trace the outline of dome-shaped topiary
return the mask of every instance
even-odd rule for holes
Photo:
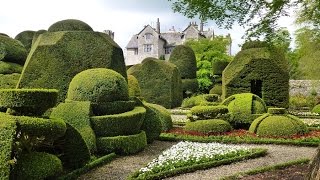
[[[193,122],[188,122],[184,128],[186,130],[191,131],[195,131],[203,133],[221,133],[230,131],[232,128],[230,124],[226,121],[218,119],[211,119],[209,120],[200,120]]]
[[[16,63],[22,65],[25,63],[27,55],[27,51],[23,44],[19,41],[6,36],[0,36],[0,60],[2,61]]]
[[[23,31],[16,35],[14,39],[15,39],[21,42],[27,50],[28,51],[30,50],[32,43],[33,37],[35,33],[35,31],[27,30],[25,31]]]
[[[320,111],[320,104],[319,104],[315,106],[314,106],[312,110],[313,113],[318,113],[319,115]]]
[[[76,75],[72,80],[69,86],[67,96],[67,100],[80,101],[89,101],[96,104],[115,101],[126,101],[129,99],[128,94],[128,86],[125,78],[118,73],[110,69],[102,68],[97,68],[93,69],[89,69],[81,72]]]
[[[250,93],[242,93],[240,94],[236,94],[229,97],[222,102],[222,104],[228,106],[229,111],[232,115],[232,118],[229,119],[229,122],[236,128],[248,128],[253,120],[257,117],[252,115],[257,114],[262,114],[267,112],[266,104],[264,102],[261,98],[254,94]]]
[[[258,48],[267,47],[269,46],[267,42],[258,40],[253,40],[255,41],[248,41],[243,44],[241,48],[241,50],[249,49],[254,48]]]
[[[82,21],[74,19],[67,19],[65,20],[59,21],[51,25],[48,30],[49,32],[66,31],[93,31],[93,29],[86,23]]]
[[[183,45],[177,45],[173,50],[170,56],[169,62],[170,62],[176,65],[178,68],[180,72],[182,80],[183,79],[192,79],[196,78],[196,73],[197,69],[196,58],[194,52],[190,47]]]
[[[143,59],[141,63],[142,64],[148,61],[153,60],[159,60],[159,59],[152,57],[148,57],[144,59]],[[130,69],[130,68],[129,67],[129,69]]]
[[[128,83],[129,97],[130,97],[134,96],[139,97],[141,96],[141,91],[138,80],[132,75],[128,75]]]
[[[286,114],[286,113],[281,114],[281,110],[280,111],[279,108],[272,110],[268,110],[269,113],[267,113],[255,119],[252,123],[249,129],[250,132],[255,133],[260,136],[290,136],[298,134],[303,134],[307,132],[308,130],[306,125],[298,118],[294,116]],[[270,114],[270,112],[274,112],[274,114]]]
[[[4,33],[0,33],[0,36],[10,37],[10,36]]]

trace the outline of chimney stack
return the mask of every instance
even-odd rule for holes
[[[156,33],[157,31],[160,35],[160,22],[158,17],[157,19],[156,28]]]
[[[204,24],[202,20],[200,23],[200,30],[201,34],[203,32],[203,28]]]

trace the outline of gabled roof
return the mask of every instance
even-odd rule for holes
[[[159,33],[157,32],[156,31],[156,30],[149,25],[147,25],[136,35],[140,35],[140,33],[142,33],[145,29],[149,27],[153,30],[154,30],[155,33]]]
[[[182,44],[183,40],[183,38],[184,34],[179,32],[170,32],[166,33],[161,33],[161,37],[166,40],[166,46],[175,46],[181,44]]]
[[[127,49],[138,48],[138,35],[133,35],[126,47]]]

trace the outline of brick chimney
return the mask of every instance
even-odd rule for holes
[[[156,28],[156,32],[160,34],[160,22],[158,17],[157,19]]]

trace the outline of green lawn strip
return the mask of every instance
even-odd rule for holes
[[[193,164],[189,166],[179,167],[173,170],[169,170],[146,176],[142,178],[137,178],[138,174],[139,176],[139,171],[137,171],[127,177],[127,180],[131,180],[140,179],[146,180],[161,179],[167,177],[171,177],[180,174],[187,173],[210,168],[215,167],[222,165],[225,165],[240,161],[247,159],[251,159],[259,157],[264,156],[267,154],[267,149],[263,149],[259,148],[260,149],[254,149],[254,152],[244,155],[234,157],[220,160],[213,161],[197,164]]]
[[[106,155],[94,160],[95,161],[90,162],[84,166],[69,173],[65,175],[58,178],[58,180],[65,180],[78,179],[76,178],[83,174],[86,173],[95,168],[105,164],[113,160],[117,155],[115,153],[111,153],[111,154]]]
[[[278,170],[287,168],[288,167],[295,165],[305,164],[309,163],[310,159],[304,158],[300,159],[296,159],[298,160],[289,161],[284,163],[277,164],[270,166],[261,167],[247,171],[243,172],[240,172],[230,176],[226,176],[219,179],[221,180],[234,180],[242,178],[244,176],[255,175],[260,173],[264,173],[265,172]]]
[[[233,137],[225,136],[208,136],[204,137],[200,136],[184,135],[180,135],[169,133],[162,133],[159,138],[159,140],[166,141],[179,141],[181,140],[199,142],[204,142],[208,143],[209,142],[230,143],[240,143],[261,144],[273,144],[286,145],[307,146],[315,147],[319,146],[320,142],[320,138],[316,138],[308,140],[309,139],[302,139],[304,140],[296,139],[293,140],[289,139],[282,139],[262,138],[245,138],[237,136],[231,136]]]

